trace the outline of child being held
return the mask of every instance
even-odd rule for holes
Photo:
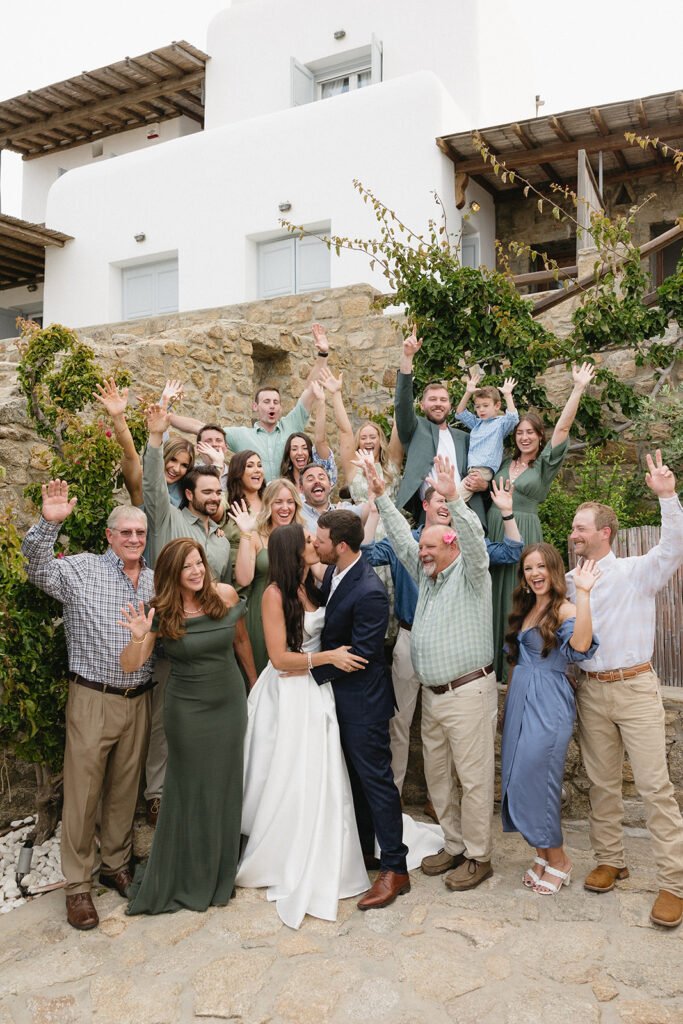
[[[494,386],[477,387],[482,375],[474,368],[466,384],[466,390],[456,410],[455,417],[471,430],[468,457],[468,472],[477,472],[485,481],[490,481],[501,465],[503,458],[503,439],[518,425],[519,419],[512,397],[512,391],[517,382],[514,378],[506,378],[500,391]],[[468,502],[473,492],[461,483],[458,487],[459,494]],[[472,396],[476,415],[466,410],[470,398]],[[501,415],[501,392],[505,399],[506,412]]]

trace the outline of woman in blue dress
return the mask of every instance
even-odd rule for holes
[[[561,799],[564,762],[576,715],[573,687],[566,674],[568,664],[592,657],[599,643],[592,633],[590,590],[601,573],[590,560],[576,569],[576,606],[566,600],[565,568],[559,551],[547,542],[528,545],[522,553],[519,568],[519,584],[514,593],[505,646],[512,669],[503,714],[501,811],[504,831],[519,831],[536,851],[534,863],[523,877],[523,885],[542,895],[553,895],[570,882],[572,865],[564,850],[561,826]]]

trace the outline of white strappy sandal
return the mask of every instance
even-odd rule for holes
[[[540,895],[555,895],[559,892],[563,885],[569,886],[571,882],[571,873],[574,867],[570,867],[567,872],[562,872],[547,865],[543,874],[549,874],[558,878],[559,882],[555,884],[551,881],[540,881],[534,886],[533,891]]]
[[[523,885],[527,888],[532,889],[540,882],[540,878],[534,869],[535,865],[539,864],[542,868],[546,868],[548,863],[547,860],[537,856],[534,860],[534,866],[525,872],[522,879]],[[532,881],[528,880],[529,877]]]

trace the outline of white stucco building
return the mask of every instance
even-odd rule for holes
[[[38,152],[25,162],[23,216],[72,237],[62,246],[49,246],[45,259],[44,320],[79,326],[173,311],[195,309],[364,281],[385,290],[384,279],[361,254],[344,252],[338,258],[315,238],[294,239],[278,222],[283,216],[309,231],[371,238],[376,232],[375,215],[352,188],[357,177],[416,231],[423,231],[435,210],[431,190],[437,190],[447,207],[450,231],[460,232],[462,213],[455,210],[453,165],[434,143],[437,136],[513,117],[532,105],[534,87],[526,77],[523,38],[511,5],[502,0],[431,0],[427,5],[405,0],[235,0],[208,27],[203,129],[194,107],[163,112],[152,132],[153,108],[137,128],[109,126],[98,141]],[[494,264],[494,221],[491,195],[473,182],[466,199],[479,205],[467,223],[464,262]],[[27,295],[25,286],[0,291],[0,309],[15,309]]]

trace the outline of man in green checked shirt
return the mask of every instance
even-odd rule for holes
[[[451,462],[439,456],[434,460],[437,490],[446,499],[453,527],[433,526],[424,529],[418,543],[413,537],[407,522],[384,493],[384,482],[380,480],[372,462],[359,453],[358,462],[367,474],[370,496],[374,498],[396,555],[419,586],[418,601],[411,634],[411,656],[414,670],[422,685],[422,733],[426,782],[445,837],[445,850],[422,861],[422,870],[430,876],[447,872],[444,884],[454,892],[474,888],[492,874],[490,859],[494,785],[494,742],[497,713],[497,687],[493,664],[491,585],[488,556],[481,522],[458,494]],[[450,765],[454,764],[464,793],[460,802]]]

